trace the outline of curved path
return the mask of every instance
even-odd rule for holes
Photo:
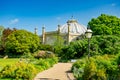
[[[35,78],[34,80],[76,80],[73,75],[70,71],[71,67],[72,67],[72,63],[60,63],[56,64],[51,68],[42,72],[38,73],[38,74]]]

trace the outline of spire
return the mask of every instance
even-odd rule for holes
[[[38,31],[37,27],[35,27],[35,33],[37,36]]]
[[[58,34],[60,34],[60,25],[58,25]]]
[[[45,44],[45,25],[43,25],[42,30],[42,44]]]

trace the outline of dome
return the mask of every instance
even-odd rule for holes
[[[80,34],[85,34],[85,33],[87,29],[84,25],[79,24],[76,20],[72,19],[73,20],[68,20],[67,23],[60,27],[60,33],[68,33],[68,24],[70,24],[70,33],[78,34],[82,35]]]

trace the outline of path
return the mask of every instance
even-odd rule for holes
[[[72,64],[73,63],[59,63],[57,64],[56,64],[51,68],[40,73],[36,76],[34,80],[76,80],[73,75],[70,71]]]

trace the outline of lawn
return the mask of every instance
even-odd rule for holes
[[[3,67],[7,65],[11,65],[19,61],[19,58],[10,58],[6,59],[0,58],[0,71],[2,68]]]

